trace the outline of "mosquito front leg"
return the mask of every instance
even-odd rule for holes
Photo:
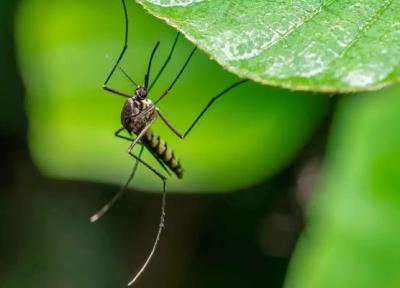
[[[158,114],[163,121],[173,133],[177,135],[179,138],[184,139],[190,132],[201,118],[207,111],[216,100],[229,91],[239,85],[248,81],[249,80],[245,79],[237,82],[227,88],[220,93],[216,96],[212,98],[195,119],[191,125],[189,127],[185,133],[180,133],[166,118],[160,111],[159,109],[156,110]]]
[[[184,71],[189,62],[197,48],[195,46],[189,55],[181,69],[173,81],[170,85],[157,100],[153,102],[153,105],[155,105],[167,95],[171,90],[177,81]],[[150,106],[149,108],[144,110],[137,115],[139,117],[141,117],[147,113],[150,109]]]
[[[145,74],[144,81],[144,85],[147,89],[149,82],[150,72],[152,64],[153,59],[156,51],[160,44],[160,41],[158,41],[152,51],[149,61],[147,69],[147,73]]]
[[[176,35],[175,39],[168,55],[164,63],[160,69],[156,76],[149,87],[148,88],[148,92],[150,92],[150,91],[155,84],[162,73],[166,67],[172,57],[172,55],[175,49],[179,36],[180,33],[178,32]]]
[[[154,105],[155,105],[160,101],[170,92],[173,87],[184,71],[191,59],[197,48],[195,46],[189,55],[181,69],[173,81],[170,85],[156,101],[154,101]]]
[[[127,46],[128,38],[128,18],[127,9],[126,5],[125,0],[122,0],[123,7],[125,19],[125,29],[124,44],[122,49],[117,59],[110,72],[102,86],[104,90],[105,90],[114,94],[125,97],[130,97],[132,96],[128,94],[109,87],[108,84],[112,76],[119,65],[120,61],[121,61],[127,49],[128,45]]]

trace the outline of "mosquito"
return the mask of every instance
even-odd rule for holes
[[[178,32],[170,49],[168,56],[151,83],[150,82],[150,75],[153,59],[160,44],[159,40],[151,52],[143,85],[138,85],[119,64],[128,48],[128,32],[129,28],[127,7],[125,0],[122,1],[125,22],[124,45],[116,61],[102,86],[103,89],[111,93],[127,98],[121,112],[121,121],[122,127],[115,131],[114,136],[131,142],[128,148],[128,154],[135,159],[133,168],[125,184],[121,188],[118,193],[95,214],[90,219],[91,222],[95,222],[101,218],[126,191],[136,172],[139,163],[146,167],[158,177],[162,182],[163,189],[161,205],[161,211],[158,230],[152,247],[145,261],[128,285],[134,284],[147,267],[157,248],[164,225],[166,212],[166,185],[167,177],[160,172],[141,158],[145,148],[154,157],[164,171],[169,175],[173,172],[177,178],[182,178],[184,171],[180,162],[176,157],[173,151],[162,138],[150,128],[156,119],[161,119],[170,130],[177,136],[182,139],[186,137],[214,102],[223,95],[235,87],[247,81],[247,79],[238,81],[227,88],[211,99],[184,133],[180,133],[167,119],[156,105],[166,96],[168,95],[186,68],[196,50],[196,46],[192,49],[181,68],[168,88],[154,101],[148,98],[149,93],[170,61],[174,52],[180,34]],[[135,87],[134,93],[126,93],[110,87],[109,83],[114,73],[118,68]],[[136,155],[132,152],[136,145],[140,145],[140,152]],[[120,135],[125,130],[129,136]]]

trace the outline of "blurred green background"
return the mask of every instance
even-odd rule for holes
[[[400,287],[399,196],[400,135],[398,131],[400,100],[396,86],[377,93],[336,97],[309,93],[299,93],[247,83],[217,102],[185,141],[178,139],[159,122],[154,128],[173,147],[186,172],[183,180],[168,179],[167,225],[158,251],[149,269],[138,283],[138,287],[280,287],[343,287]],[[102,91],[101,85],[121,47],[123,35],[123,15],[120,1],[93,1],[5,0],[0,5],[0,66],[0,136],[2,152],[0,183],[0,287],[123,287],[142,262],[152,243],[158,223],[160,195],[152,192],[160,192],[161,182],[145,169],[140,169],[129,193],[99,223],[89,224],[88,217],[105,203],[126,179],[134,161],[126,154],[127,143],[112,136],[120,126],[119,117],[124,99]],[[238,79],[198,51],[174,90],[160,105],[163,112],[180,131],[185,131],[209,99]],[[175,31],[147,14],[131,0],[128,4],[130,23],[129,48],[122,65],[136,81],[141,82],[152,47],[157,40],[161,41],[160,53],[156,56],[154,68],[160,66],[175,36]],[[153,98],[162,93],[176,74],[192,47],[189,42],[181,38],[171,63],[152,92]],[[128,92],[134,89],[118,72],[111,85]],[[300,231],[305,231],[293,258],[292,254]],[[308,216],[304,230],[304,212]],[[145,159],[156,164],[148,154]]]

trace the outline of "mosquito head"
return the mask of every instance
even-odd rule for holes
[[[138,99],[142,100],[146,98],[147,96],[147,88],[144,86],[138,86],[135,91],[135,95]]]

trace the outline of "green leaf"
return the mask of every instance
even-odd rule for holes
[[[347,92],[378,89],[382,87],[400,81],[400,0],[375,0],[323,1],[319,0],[277,1],[254,0],[250,1],[226,0],[137,0],[152,14],[162,19],[179,30],[191,41],[207,53],[226,69],[240,76],[265,84],[299,90],[306,90],[328,92]]]
[[[398,86],[370,95],[359,95],[342,99],[336,119],[325,169],[320,186],[310,208],[309,223],[297,249],[291,267],[286,287],[290,288],[349,287],[355,288],[400,287],[400,168],[400,135],[399,131],[400,115],[400,87]]]

